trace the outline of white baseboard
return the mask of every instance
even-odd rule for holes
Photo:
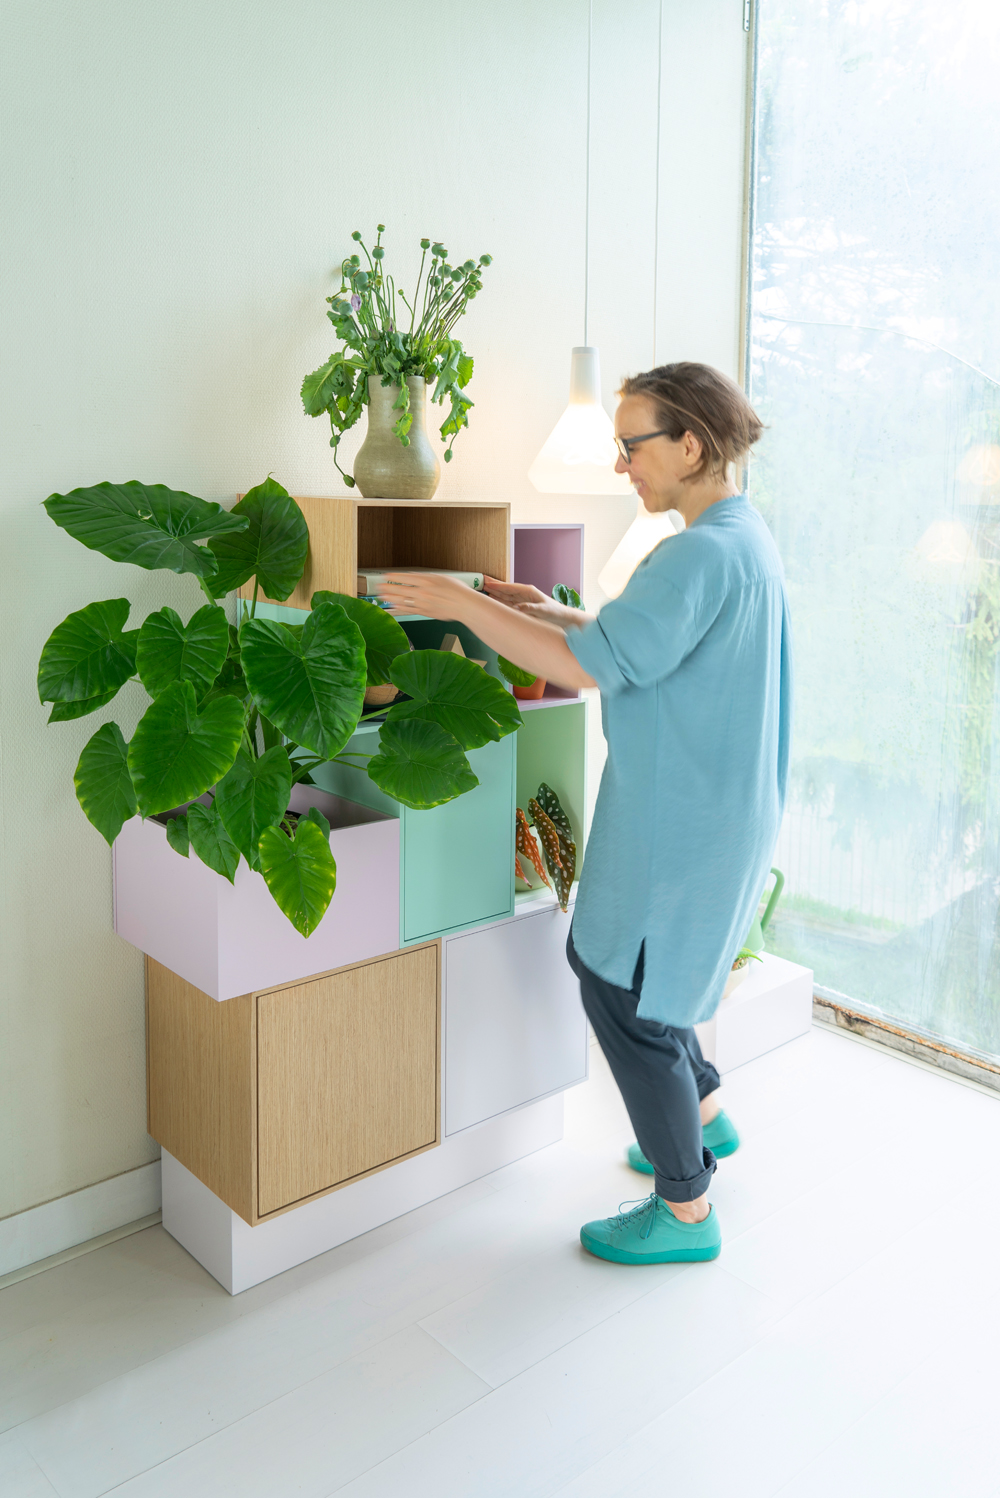
[[[112,1178],[0,1220],[0,1277],[160,1211],[161,1203],[161,1166],[158,1160]]]

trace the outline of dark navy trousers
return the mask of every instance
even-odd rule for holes
[[[695,1029],[673,1027],[636,1017],[643,975],[644,953],[641,949],[630,991],[602,980],[581,962],[575,950],[571,929],[567,944],[567,960],[580,981],[582,1003],[620,1091],[642,1152],[655,1168],[655,1190],[667,1202],[690,1202],[704,1195],[717,1164],[713,1152],[703,1145],[699,1101],[720,1087],[717,1069],[703,1059]]]

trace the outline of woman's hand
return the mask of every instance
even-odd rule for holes
[[[491,597],[511,608],[524,608],[528,606],[543,605],[554,601],[533,585],[508,582],[503,582],[485,575],[484,580],[484,590]]]
[[[421,615],[442,620],[464,622],[464,612],[469,600],[481,596],[461,581],[440,574],[401,571],[397,574],[390,573],[378,594],[401,613]]]
[[[592,618],[580,610],[558,603],[533,585],[501,582],[489,577],[484,577],[484,591],[493,599],[532,618],[554,625],[563,630],[582,627]]]

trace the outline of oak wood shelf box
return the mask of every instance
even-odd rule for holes
[[[434,1147],[440,1142],[440,944],[436,943],[219,1003],[149,957],[146,962],[148,1131],[155,1140],[251,1226]]]
[[[505,582],[508,578],[510,506],[504,503],[476,503],[437,500],[425,503],[405,500],[315,497],[295,497],[310,530],[309,550],[303,577],[284,605],[308,610],[314,591],[327,590],[355,595],[358,567],[385,568],[395,566],[428,567],[483,572]],[[238,590],[242,598],[253,599],[254,579]]]

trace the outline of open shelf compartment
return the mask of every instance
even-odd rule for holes
[[[534,585],[549,597],[555,584],[564,583],[582,596],[584,527],[574,523],[561,524],[519,523],[511,526],[511,577],[512,581]],[[547,683],[543,696],[537,700],[519,700],[522,711],[532,712],[556,702],[579,701],[580,692]]]
[[[516,804],[528,814],[528,800],[536,795],[541,782],[548,784],[558,798],[569,819],[577,846],[577,875],[582,867],[586,808],[586,701],[577,700],[553,703],[547,712],[527,715],[517,734],[517,758],[515,784]],[[540,884],[531,869],[532,882]]]
[[[508,576],[509,504],[488,502],[430,501],[319,497],[295,497],[309,528],[309,548],[304,575],[285,605],[308,610],[313,592],[323,590],[355,594],[358,567],[381,568],[407,566],[481,572],[505,581]],[[239,590],[240,597],[253,598],[253,578]]]

